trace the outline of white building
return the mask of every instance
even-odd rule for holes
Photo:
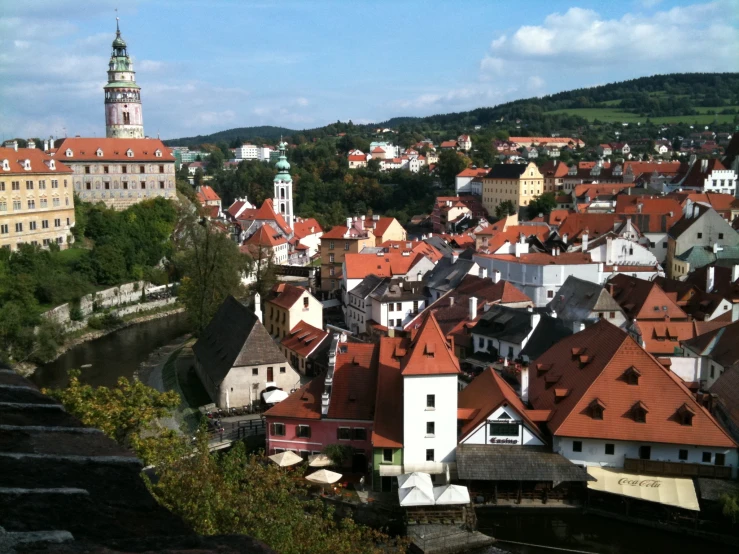
[[[249,144],[244,144],[237,148],[235,154],[237,160],[255,160],[259,159],[259,152],[260,148],[255,145]]]

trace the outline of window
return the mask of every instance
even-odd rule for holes
[[[3,200],[1,201],[0,202],[0,211],[7,211],[7,202]]]
[[[715,457],[714,465],[719,466],[724,466],[725,464],[725,454],[723,453],[717,453],[716,452]]]
[[[41,208],[45,208],[48,207],[48,200],[44,198],[40,199],[40,206]]]
[[[702,462],[705,463],[711,463],[711,460],[712,456],[710,452],[703,452],[702,455]]]
[[[365,428],[354,428],[353,431],[353,440],[358,441],[366,441],[367,439],[367,432]]]
[[[334,241],[330,241],[329,244],[329,249],[333,250],[335,246],[335,245]]]
[[[519,436],[519,426],[518,422],[500,421],[490,422],[489,427],[489,434],[493,436]]]
[[[37,227],[37,223],[35,221],[31,221],[29,224],[29,228],[31,231],[35,231]]]
[[[85,166],[85,174],[90,174],[91,172],[91,167],[89,166]]]
[[[573,441],[573,448],[572,446],[573,452],[582,452],[582,441]]]
[[[396,311],[402,311],[402,305],[399,301],[397,304],[396,302]]]
[[[145,173],[145,167],[146,166],[143,165],[139,166],[139,173]]]
[[[26,190],[33,190],[34,188],[34,186],[33,181],[29,181],[31,180],[27,181],[26,182]]]
[[[303,305],[304,309],[308,309],[309,307],[309,298],[306,296],[303,300]]]
[[[104,167],[103,165],[103,172],[104,174],[108,174],[109,172],[109,166],[105,165]]]
[[[4,192],[6,189],[6,187],[5,182],[0,182],[0,192]]]
[[[39,183],[39,190],[44,190],[46,189],[46,185],[45,180],[40,180]],[[721,236],[718,238],[722,238]]]
[[[389,303],[388,307],[388,311],[391,312],[395,311],[394,310],[394,303]]]
[[[20,182],[18,181],[12,181],[11,184],[11,189],[14,191],[19,191],[20,189]]]
[[[386,449],[383,449],[383,457],[382,461],[388,463],[392,463],[393,459],[393,450],[388,448],[384,448]]]
[[[31,199],[27,201],[28,209],[35,209],[35,200]]]
[[[668,243],[667,242],[663,242],[662,245],[663,248],[667,248],[668,247]]]
[[[625,371],[624,376],[624,380],[630,385],[638,385],[640,373],[633,365]]]
[[[426,435],[429,436],[433,436],[435,433],[435,422],[427,422],[426,425]]]
[[[718,236],[719,239],[723,239],[724,238],[724,234],[723,233],[719,233]]]
[[[548,290],[547,293],[547,298],[553,298],[554,296],[554,291],[552,290]]]
[[[632,410],[633,418],[635,422],[640,423],[646,423],[647,412],[641,403],[637,403]]]
[[[60,227],[61,225],[61,219],[58,218],[54,220],[54,226],[56,227]]]
[[[688,459],[688,450],[686,449],[680,449],[678,453],[678,459],[681,461],[687,461]]]
[[[127,166],[123,165],[121,169],[123,174],[127,174]]]
[[[648,460],[652,458],[652,447],[650,446],[640,446],[639,449],[639,459],[642,460]]]
[[[616,312],[609,312],[609,318],[611,319],[615,319],[616,315]]]
[[[298,425],[296,429],[296,436],[302,438],[310,438],[311,436],[311,431],[310,426],[306,425]]]
[[[159,183],[160,189],[164,189],[165,187],[165,182],[163,181],[159,181]]]
[[[337,430],[337,436],[338,440],[351,440],[351,429],[347,427],[339,427]]]
[[[698,234],[697,232],[697,237],[698,239],[702,239],[702,235],[703,236],[701,232],[699,232]]]
[[[273,423],[272,426],[272,435],[275,436],[285,436],[285,425],[282,423]]]
[[[332,253],[330,253],[329,256],[329,263],[334,263],[335,259],[335,255]]]
[[[434,449],[426,449],[426,461],[434,462]]]
[[[605,454],[608,455],[614,455],[615,451],[615,445],[612,443],[606,443],[605,446]]]
[[[15,223],[15,231],[18,233],[23,232],[23,223],[21,222],[17,223]]]
[[[49,227],[49,221],[47,220],[42,220],[42,229],[48,229]]]
[[[259,374],[259,369],[257,368],[252,368],[252,375],[254,376],[258,376]]]
[[[279,371],[281,374],[285,374],[286,372],[286,367],[284,366],[280,366]]]
[[[349,246],[350,244],[347,240],[344,245],[344,250],[347,251],[349,250]]]
[[[9,230],[8,226],[7,224],[3,224],[1,225],[0,226],[0,234],[8,234]]]
[[[164,165],[159,165],[159,173],[165,173]]]
[[[13,203],[13,210],[21,210],[21,201],[19,200],[14,200]]]
[[[426,407],[429,408],[434,409],[435,407],[435,395],[433,394],[427,394],[426,399]]]

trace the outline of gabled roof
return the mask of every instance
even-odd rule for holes
[[[736,444],[714,419],[695,399],[678,377],[665,368],[635,342],[627,333],[602,319],[583,331],[562,340],[531,364],[529,371],[529,399],[534,408],[553,410],[547,425],[554,436],[588,438],[734,448]],[[634,406],[640,403],[648,408],[646,423],[637,422],[631,415]],[[677,411],[685,404],[695,413],[691,425],[683,425]],[[590,407],[596,400],[604,405],[603,419],[593,419]],[[624,376],[632,367],[639,373],[638,384],[630,384]]]
[[[286,243],[287,241],[281,233],[273,228],[269,224],[265,224],[260,227],[258,231],[249,237],[245,242],[246,245],[258,247],[265,247],[272,248]]]
[[[404,351],[410,341],[406,338],[390,337],[382,337],[380,341],[376,396],[375,401],[375,413],[372,437],[372,443],[374,448],[401,448],[403,444],[403,380],[400,367],[400,358],[399,353]]]
[[[292,285],[288,283],[279,283],[273,287],[272,291],[278,295],[266,301],[282,308],[289,309],[302,298],[304,294],[311,294],[304,287]]]
[[[206,327],[193,347],[193,351],[207,373],[216,385],[220,384],[233,367],[238,367],[273,363],[287,365],[287,361],[279,348],[274,342],[254,312],[236,300],[233,296],[229,296],[221,305],[213,318]]]
[[[520,352],[520,356],[524,356],[530,359],[535,359],[561,340],[573,334],[573,330],[561,319],[542,314],[539,322],[524,347]]]
[[[707,356],[725,368],[731,367],[739,361],[739,322],[735,322],[725,326],[702,334],[694,338],[684,342],[685,346],[697,353],[703,356]]]
[[[460,434],[460,440],[474,430],[502,405],[506,405],[509,409],[513,409],[524,421],[527,427],[544,442],[538,427],[535,422],[530,419],[527,413],[528,410],[513,389],[491,366],[485,370],[463,389],[458,396],[458,408],[471,410],[474,416],[463,423]]]
[[[699,187],[703,187],[705,179],[714,171],[722,170],[726,169],[719,159],[709,159],[708,160],[696,160],[690,167],[684,177],[680,175],[675,178],[673,182],[679,183],[682,186]],[[703,163],[705,161],[705,170]]]
[[[691,213],[691,217],[684,216],[673,225],[669,230],[669,234],[672,238],[677,239],[702,217],[708,212],[712,210],[710,207],[700,204],[695,204]],[[698,215],[695,214],[695,209],[698,209]],[[731,227],[727,222],[727,227]]]
[[[304,321],[300,321],[281,341],[282,346],[305,358],[312,354],[322,343],[329,335],[328,332],[314,327]]]
[[[732,281],[733,275],[733,268],[716,264],[715,266],[704,266],[690,273],[685,281],[691,284],[701,291],[705,291],[707,283],[707,273],[710,267],[712,267],[714,272],[714,285],[713,292],[718,294],[732,302],[739,299],[739,280]]]
[[[495,164],[484,177],[487,179],[519,179],[530,164]]]
[[[293,224],[293,229],[295,236],[299,239],[305,238],[306,236],[324,232],[321,226],[315,218],[308,218],[304,219],[296,218]]]
[[[278,403],[263,414],[268,417],[283,417],[301,419],[308,419],[317,420],[321,419],[321,397],[324,391],[324,376],[321,375],[316,377],[296,391],[292,393],[284,400]]]
[[[345,255],[344,264],[346,277],[349,279],[362,279],[368,275],[372,274],[381,277],[390,277],[398,275],[406,275],[412,267],[419,259],[423,258],[422,254],[406,256],[399,253],[387,253],[379,256],[374,254],[349,253]]]
[[[209,201],[220,201],[221,199],[219,195],[209,186],[205,185],[198,186],[196,193],[196,197],[201,204],[204,204]]]
[[[485,302],[506,304],[513,303],[524,303],[533,301],[527,295],[511,283],[505,280],[501,280],[496,283],[491,279],[484,279],[474,275],[465,275],[456,289],[456,294],[474,296]]]
[[[327,419],[373,420],[375,413],[375,398],[376,394],[379,348],[374,344],[350,343],[340,343],[337,355]]]
[[[673,356],[676,348],[680,348],[680,341],[687,341],[713,330],[726,326],[730,322],[724,321],[711,321],[707,322],[699,321],[643,321],[636,321],[635,328],[641,336],[646,351],[655,356]]]
[[[473,334],[508,342],[515,344],[520,344],[533,331],[532,320],[533,313],[524,308],[515,308],[494,305],[480,317],[478,321],[471,330]]]
[[[628,318],[640,320],[660,320],[668,317],[672,320],[687,320],[687,314],[656,283],[623,274],[617,274],[608,280],[608,286],[614,299],[621,307]]]
[[[473,260],[458,258],[455,262],[451,257],[446,257],[439,260],[435,267],[427,274],[426,279],[427,286],[432,289],[447,290],[451,290],[456,288],[475,265]]]
[[[240,214],[240,213],[246,209],[252,209],[250,204],[246,199],[240,200],[236,199],[226,211],[233,219],[237,218]]]
[[[461,171],[456,177],[482,177],[488,174],[490,168],[481,168],[469,167]]]
[[[601,285],[569,275],[547,307],[556,312],[556,317],[566,321],[590,321],[592,311],[621,311],[619,304],[613,299],[605,288]]]
[[[366,298],[376,290],[384,281],[389,280],[389,278],[379,277],[376,275],[369,275],[360,282],[361,283],[348,292],[350,294],[362,298]]]
[[[175,157],[170,149],[159,139],[143,138],[74,138],[64,138],[57,150],[56,159],[69,163],[80,161],[107,161],[130,162],[147,161],[164,163],[175,161]],[[67,157],[67,150],[72,150],[72,157]],[[133,155],[129,157],[127,153],[130,149]],[[102,151],[102,156],[97,155],[98,150]],[[157,150],[161,155],[157,156]]]
[[[366,239],[370,238],[366,230],[360,231],[353,227],[348,228],[345,226],[340,225],[332,227],[332,229],[324,233],[321,238],[322,241],[330,239],[343,239],[347,240],[356,239]],[[346,236],[348,231],[350,236]]]
[[[456,374],[460,373],[459,362],[433,314],[429,313],[413,339],[401,364],[403,376],[433,375]]]
[[[570,213],[560,225],[558,231],[560,236],[568,235],[568,241],[570,242],[581,239],[583,232],[587,230],[589,239],[597,238],[598,236],[609,232],[614,229],[614,225],[619,219],[617,215],[604,213],[588,213],[580,214]]]
[[[8,161],[9,170],[4,170],[0,166],[0,176],[18,174],[34,174],[38,173],[51,174],[71,174],[73,170],[63,163],[57,158],[52,158],[48,154],[37,148],[19,148],[17,153],[14,148],[0,147],[0,165],[4,159]],[[30,161],[30,169],[26,170],[24,167],[25,160]],[[55,169],[51,169],[51,160],[54,160]]]
[[[475,254],[480,257],[520,264],[535,265],[582,265],[594,263],[589,254],[580,252],[572,252],[568,253],[563,253],[556,256],[545,253],[535,253],[521,254],[519,258],[511,254]]]

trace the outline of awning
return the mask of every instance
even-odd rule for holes
[[[274,404],[280,402],[284,400],[288,397],[288,393],[278,389],[277,389],[264,393],[263,398],[266,403],[270,404]]]
[[[590,481],[587,485],[589,489],[608,493],[621,495],[695,511],[701,511],[692,479],[655,476],[646,476],[619,472],[609,468],[593,467],[588,467],[587,472],[597,481]]]

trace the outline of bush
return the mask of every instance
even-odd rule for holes
[[[339,467],[343,466],[345,462],[351,460],[354,453],[354,449],[351,445],[335,444],[330,444],[325,446],[322,452],[328,456]]]
[[[116,313],[111,312],[111,313],[104,314],[97,316],[93,316],[88,319],[88,327],[97,330],[105,329],[107,330],[116,328],[123,324],[122,318]]]
[[[71,321],[81,321],[83,318],[83,314],[79,304],[79,302],[73,302],[70,308],[69,315]]]

